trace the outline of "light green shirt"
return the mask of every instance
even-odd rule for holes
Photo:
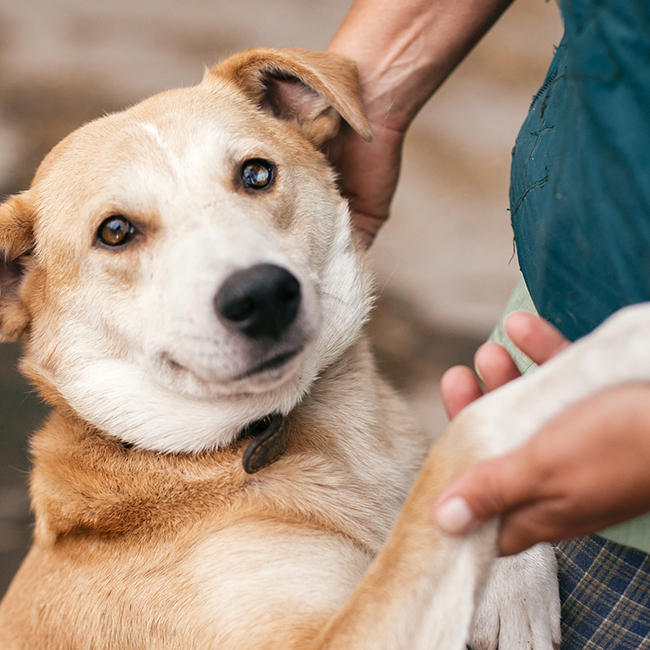
[[[524,310],[536,314],[537,313],[522,276],[519,281],[497,325],[489,338],[490,341],[495,341],[503,345],[509,351],[522,374],[532,372],[538,366],[514,346],[505,333],[504,324],[506,317],[511,313],[518,310]],[[612,541],[634,547],[650,554],[650,513],[601,532],[598,534]]]

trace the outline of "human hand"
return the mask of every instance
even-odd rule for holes
[[[540,541],[556,541],[594,532],[627,520],[650,510],[650,474],[647,467],[650,454],[650,385],[631,384],[610,389],[573,405],[548,423],[527,443],[509,454],[481,463],[454,482],[440,497],[436,506],[435,517],[442,529],[453,534],[468,532],[493,516],[502,515],[498,549],[502,555],[517,553]],[[529,314],[519,312],[512,315],[505,326],[512,341],[537,363],[543,363],[570,344],[549,324]],[[517,376],[516,367],[502,347],[487,343],[477,353],[476,364],[489,391]],[[441,384],[447,410],[452,416],[465,405],[482,394],[478,381],[469,369],[450,369]]]
[[[325,152],[338,174],[341,191],[350,201],[353,223],[363,243],[368,246],[387,217],[398,179],[404,134],[420,109],[463,58],[510,4],[511,0],[410,0],[406,3],[397,3],[392,0],[355,0],[326,49],[348,56],[357,62],[362,100],[373,134],[373,143],[366,143],[344,124],[339,135],[326,145]]]
[[[366,142],[347,125],[343,124],[339,134],[326,144],[325,151],[338,176],[339,187],[343,195],[349,200],[353,225],[364,245],[369,246],[383,223],[388,218],[390,204],[397,185],[400,169],[403,133],[384,125],[370,124],[373,128],[373,142]]]
[[[558,330],[545,320],[525,311],[516,311],[508,317],[505,324],[506,332],[511,341],[525,354],[537,364],[541,365],[564,350],[570,343]],[[447,370],[442,377],[440,386],[442,399],[448,416],[451,420],[466,406],[484,394],[479,378],[471,369],[465,366],[456,366]],[[474,364],[484,384],[487,391],[491,391],[520,376],[520,372],[510,355],[504,347],[497,343],[488,342],[479,347],[475,355]]]

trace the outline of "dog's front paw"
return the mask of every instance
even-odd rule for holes
[[[560,607],[556,561],[552,546],[545,544],[540,544],[518,555],[499,559],[495,563],[483,597],[475,614],[468,646],[474,650],[525,650],[548,650],[559,648],[561,636],[560,629]]]

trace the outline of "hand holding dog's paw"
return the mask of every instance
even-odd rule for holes
[[[645,384],[630,384],[607,390],[571,406],[549,422],[527,443],[507,454],[481,463],[462,476],[442,495],[437,513],[438,524],[449,533],[461,533],[473,529],[494,516],[501,515],[499,550],[502,555],[517,553],[540,541],[554,542],[600,531],[647,512],[650,507],[650,482],[646,460],[650,451],[650,414],[648,407],[650,388]]]
[[[493,566],[492,573],[475,615],[468,646],[473,650],[548,650],[559,648],[561,638],[560,625],[560,605],[556,573],[556,562],[552,546],[540,544],[518,555],[498,560]]]

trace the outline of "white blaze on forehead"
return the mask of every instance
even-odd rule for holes
[[[153,140],[161,151],[165,154],[166,160],[169,164],[175,175],[180,178],[183,170],[183,166],[177,152],[174,152],[168,143],[163,138],[158,127],[154,124],[146,122],[137,123]]]
[[[139,169],[133,170],[136,174],[141,171],[147,181],[156,183],[154,192],[157,199],[176,200],[182,198],[186,205],[212,205],[220,190],[230,193],[228,182],[231,177],[233,166],[247,158],[258,157],[275,159],[274,146],[253,136],[235,136],[219,120],[203,116],[179,115],[161,124],[145,121],[136,121],[135,126],[155,147],[146,146],[148,156],[139,163]],[[168,178],[159,175],[160,170],[169,174]],[[156,163],[151,166],[152,152]],[[138,186],[138,193],[142,193],[142,188]],[[171,178],[173,182],[171,187],[168,182]],[[171,188],[174,194],[168,193]]]

